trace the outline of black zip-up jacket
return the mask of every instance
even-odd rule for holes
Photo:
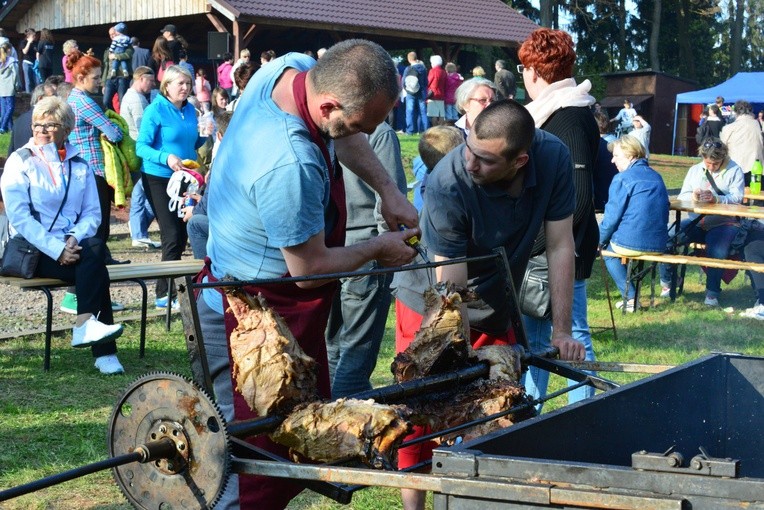
[[[587,107],[566,107],[557,110],[540,128],[558,137],[568,147],[574,167],[573,179],[576,196],[576,202],[573,220],[573,236],[578,241],[582,234],[581,241],[576,243],[575,279],[586,279],[590,277],[596,255],[599,233],[594,210],[593,193],[593,176],[599,143],[599,131],[591,110]],[[545,234],[543,228],[534,245],[533,253],[537,254],[544,251],[545,241]],[[586,229],[583,234],[578,233],[585,225]]]

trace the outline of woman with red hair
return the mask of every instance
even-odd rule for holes
[[[572,37],[564,31],[542,28],[533,32],[520,47],[518,54],[521,65],[518,69],[522,74],[527,93],[533,101],[526,106],[533,117],[537,127],[560,138],[570,151],[576,200],[573,222],[573,233],[575,241],[575,275],[572,314],[572,337],[585,345],[587,361],[595,359],[587,317],[586,279],[590,277],[596,254],[599,233],[593,206],[593,170],[599,144],[598,127],[590,108],[596,100],[590,95],[591,83],[587,79],[578,85],[572,76],[576,57]],[[540,352],[550,347],[552,335],[565,332],[552,332],[551,321],[524,316],[529,345],[534,352]],[[545,395],[549,373],[532,367],[525,376],[524,383],[529,394],[536,398]],[[568,394],[570,403],[594,395],[593,387],[583,387]],[[544,251],[545,239],[542,231],[534,246],[534,255]]]
[[[94,173],[101,211],[101,222],[94,237],[102,240],[105,246],[110,233],[110,218],[113,190],[106,181],[104,156],[100,141],[101,133],[112,143],[120,142],[123,135],[117,125],[108,120],[101,108],[90,95],[101,92],[101,60],[76,50],[69,53],[66,66],[71,73],[73,88],[66,101],[73,110],[75,117],[74,127],[69,136],[69,141],[79,152],[79,156],[83,158]],[[75,294],[67,292],[61,306],[61,310],[68,313],[75,313],[77,308]],[[116,262],[106,246],[106,265]],[[121,304],[112,303],[113,311],[119,311],[125,309]]]

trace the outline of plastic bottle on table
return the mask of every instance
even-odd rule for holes
[[[761,194],[762,174],[763,170],[761,161],[757,158],[751,170],[751,175],[750,190],[752,194]]]

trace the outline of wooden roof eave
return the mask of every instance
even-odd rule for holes
[[[303,28],[336,32],[342,32],[361,33],[382,36],[413,39],[428,42],[434,41],[461,44],[470,44],[503,47],[517,47],[520,45],[513,41],[486,39],[475,37],[452,36],[440,34],[394,30],[383,28],[356,25],[338,24],[334,22],[312,22],[290,19],[278,19],[246,14],[236,9],[224,0],[208,0],[209,5],[232,22],[246,23],[263,27],[286,27]]]
[[[16,25],[24,15],[32,6],[35,0],[9,0],[5,6],[0,9],[0,23],[7,27],[12,26],[15,31],[17,29]],[[21,35],[26,27],[18,27],[18,31]]]
[[[228,19],[233,22],[237,21],[241,16],[241,12],[233,7],[229,3],[222,0],[208,0],[208,5],[213,9],[219,12],[223,15]]]
[[[340,24],[329,22],[310,22],[297,20],[266,18],[255,16],[243,15],[238,18],[239,22],[255,24],[261,27],[288,27],[301,28],[339,32],[345,32],[366,34],[389,37],[421,40],[428,43],[432,41],[460,44],[471,44],[485,46],[507,47],[518,46],[517,42],[491,39],[483,39],[475,37],[452,36],[445,34],[439,34],[409,31],[393,30],[382,28],[356,25]]]

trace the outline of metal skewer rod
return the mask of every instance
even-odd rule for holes
[[[167,438],[139,446],[131,453],[110,458],[73,469],[2,491],[0,491],[0,501],[5,501],[87,475],[135,462],[143,463],[162,458],[167,458],[176,454],[176,447],[174,442]]]
[[[448,265],[460,264],[468,262],[476,262],[488,260],[496,260],[498,256],[497,254],[458,258],[436,262],[432,262],[402,266],[383,268],[360,271],[355,271],[332,273],[294,277],[285,277],[249,280],[221,280],[214,282],[194,283],[192,288],[213,288],[236,287],[258,285],[291,283],[345,278],[362,276],[383,274],[427,268],[431,268]]]
[[[418,437],[409,441],[402,443],[399,448],[415,445],[433,439],[450,434],[506,416],[515,413],[525,410],[569,392],[583,386],[587,385],[587,381],[582,381],[575,384],[529,402],[518,405],[497,413],[480,418],[442,430]]]
[[[379,403],[395,401],[411,396],[465,383],[488,375],[490,368],[487,362],[482,362],[458,371],[430,376],[367,391],[348,397],[363,400],[372,399]],[[228,434],[234,437],[246,437],[269,432],[277,427],[286,417],[279,415],[273,415],[264,417],[233,422],[227,425]]]

